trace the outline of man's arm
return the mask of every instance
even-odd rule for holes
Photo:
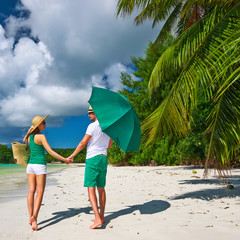
[[[109,146],[108,144],[108,148],[109,150],[112,146],[112,139],[110,137]]]
[[[69,157],[70,158],[74,158],[74,156],[78,154],[87,144],[89,140],[90,140],[92,136],[87,134],[85,134],[85,135],[75,150]]]

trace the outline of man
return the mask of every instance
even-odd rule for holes
[[[85,170],[84,186],[88,188],[88,194],[89,198],[93,211],[95,215],[95,219],[93,220],[94,224],[90,226],[90,230],[102,225],[105,222],[104,215],[106,200],[106,194],[105,190],[107,167],[107,149],[112,147],[112,140],[102,131],[99,122],[90,105],[88,115],[90,119],[93,123],[89,124],[85,135],[75,150],[69,158],[73,159],[76,154],[77,154],[87,145],[86,165]],[[100,212],[99,213],[96,192],[96,187],[97,187],[99,195]]]

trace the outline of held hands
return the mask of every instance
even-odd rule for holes
[[[72,162],[71,163],[74,161],[74,157],[72,156],[70,156],[66,159],[68,159]]]
[[[70,164],[73,163],[73,159],[66,158],[65,162],[66,164]]]
[[[66,164],[70,164],[73,163],[74,158],[72,157],[68,157],[66,161]]]

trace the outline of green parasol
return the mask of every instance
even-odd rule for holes
[[[119,147],[125,152],[132,151],[138,151],[139,149],[141,134],[139,119],[133,107],[123,95],[106,89],[96,87],[92,87],[92,93],[90,98],[88,102],[91,106],[100,124],[102,131],[106,133],[109,137],[114,140]]]

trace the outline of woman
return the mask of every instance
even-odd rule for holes
[[[32,125],[23,140],[23,142],[28,143],[31,151],[31,155],[28,163],[26,173],[27,173],[29,188],[29,192],[27,198],[27,202],[30,219],[29,218],[29,223],[34,231],[37,231],[38,228],[37,223],[37,219],[43,197],[45,187],[46,179],[46,163],[45,150],[51,155],[55,158],[63,161],[68,164],[73,161],[61,156],[52,150],[48,143],[46,138],[44,134],[41,134],[41,131],[45,129],[46,125],[45,119],[50,115],[44,117],[36,116],[32,119]],[[34,196],[37,189],[37,194],[34,200]]]

